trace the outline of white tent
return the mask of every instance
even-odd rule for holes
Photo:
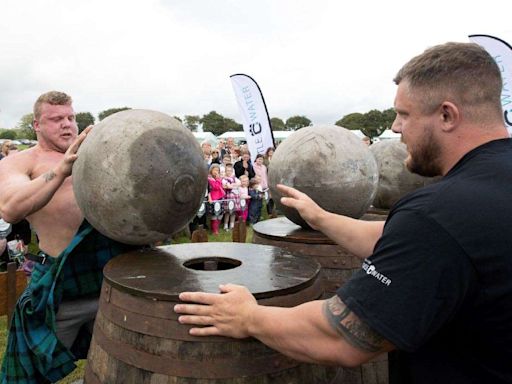
[[[377,137],[381,140],[394,139],[400,139],[401,135],[398,133],[393,132],[391,129],[387,129],[379,136]]]
[[[237,144],[244,143],[246,142],[245,134],[244,131],[228,131],[218,136],[218,139],[226,139],[230,137],[231,137],[235,140],[233,141]]]
[[[195,137],[200,144],[204,142],[205,141],[209,142],[212,146],[216,146],[217,144],[217,137],[211,132],[192,132]]]
[[[296,131],[273,131],[273,134],[275,142],[278,143],[284,140]]]
[[[227,139],[228,137],[232,137],[237,144],[244,143],[246,142],[245,132],[243,131],[231,131],[223,133],[219,137],[218,135],[218,139],[223,138],[223,139]],[[276,143],[278,143],[284,140],[289,136],[295,132],[293,131],[273,131],[273,136]]]

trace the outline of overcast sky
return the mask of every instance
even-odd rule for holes
[[[512,43],[512,4],[509,0],[463,1],[432,0],[419,2],[409,1],[237,0],[81,0],[0,0],[0,127],[13,128],[23,115],[31,112],[34,101],[40,94],[49,90],[60,90],[73,95],[75,112],[91,112],[96,118],[99,111],[114,107],[125,107],[152,109],[179,116],[205,114],[212,110],[241,122],[229,77],[233,73],[244,73],[254,77],[262,90],[270,116],[285,119],[293,115],[306,115],[315,123],[333,123],[346,114],[392,107],[395,89],[392,78],[406,61],[430,46],[449,41],[467,42],[469,34],[491,34]]]

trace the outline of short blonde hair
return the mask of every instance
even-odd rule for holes
[[[50,91],[39,96],[34,105],[33,109],[34,119],[37,120],[41,117],[41,105],[45,103],[52,105],[72,105],[72,97],[62,92],[56,91]]]

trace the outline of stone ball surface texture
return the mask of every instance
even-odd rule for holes
[[[178,120],[163,113],[147,110],[126,110],[109,116],[95,126],[79,148],[78,157],[74,164],[72,174],[74,191],[78,204],[87,220],[100,232],[110,238],[128,244],[149,244],[166,239],[185,225],[194,217],[202,202],[207,185],[207,171],[199,144],[190,131],[184,128]]]
[[[373,202],[373,207],[384,209],[389,209],[402,197],[408,193],[435,181],[439,178],[434,178],[424,177],[410,172],[405,165],[405,160],[408,156],[406,145],[399,140],[392,139],[390,140],[382,140],[370,146],[370,150],[373,154],[378,165],[379,171],[379,181],[376,195]]]
[[[315,125],[297,130],[278,146],[269,165],[269,185],[272,196],[278,207],[289,220],[305,228],[309,227],[295,209],[283,206],[280,202],[281,194],[276,188],[277,183],[293,187],[305,193],[310,197],[321,207],[327,211],[352,217],[359,218],[366,212],[374,198],[376,192],[378,179],[378,171],[376,162],[368,147],[353,133],[346,129],[335,125]]]

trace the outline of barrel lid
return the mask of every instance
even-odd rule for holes
[[[122,291],[132,294],[164,300],[176,301],[180,292],[188,291],[219,292],[219,284],[232,283],[246,286],[257,299],[290,294],[300,291],[313,284],[318,277],[320,266],[313,258],[296,256],[280,248],[264,245],[241,243],[216,243],[202,243],[180,244],[134,251],[120,255],[108,262],[104,269],[104,278],[111,285]]]
[[[261,221],[253,226],[253,231],[259,236],[275,240],[315,244],[336,244],[326,236],[322,232],[310,229],[306,229],[294,223],[285,217],[279,217],[273,219]]]

